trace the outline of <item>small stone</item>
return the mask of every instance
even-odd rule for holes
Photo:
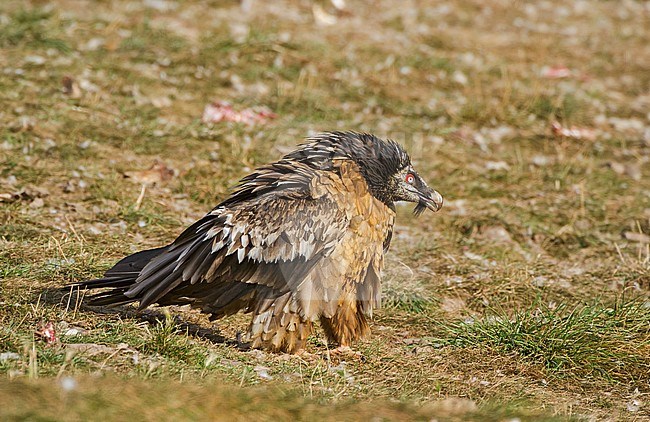
[[[71,377],[67,376],[62,378],[61,377],[60,383],[61,389],[67,392],[69,392],[75,390],[77,386],[77,383],[75,379]]]
[[[460,415],[476,411],[477,407],[476,403],[472,400],[458,397],[449,397],[444,399],[427,403],[423,407],[423,411],[435,414],[440,413],[448,415]]]
[[[44,57],[36,55],[30,55],[25,57],[25,62],[34,65],[40,65],[45,64],[46,60]]]
[[[506,162],[502,161],[489,161],[485,163],[485,169],[491,171],[508,170],[511,168],[510,167]]]
[[[69,328],[65,333],[64,331],[63,336],[75,336],[80,334],[79,330],[75,328]]]
[[[20,355],[14,352],[2,352],[4,353],[0,353],[0,362],[5,362],[13,360],[18,360],[20,359]]]
[[[468,78],[463,72],[456,70],[452,75],[452,80],[457,83],[461,85],[466,85],[468,82]]]
[[[637,412],[639,411],[641,406],[641,402],[635,399],[627,403],[627,410],[630,412]]]
[[[531,283],[536,287],[543,287],[545,286],[547,281],[545,276],[538,276],[534,278]]]
[[[642,233],[626,231],[625,233],[624,231],[624,238],[631,241],[641,243],[650,243],[650,235],[649,235]]]
[[[254,371],[257,373],[258,377],[264,380],[273,380],[273,376],[272,376],[268,373],[269,369],[270,368],[263,366],[259,365],[254,368]]]
[[[30,203],[29,207],[34,209],[38,208],[42,208],[44,205],[44,200],[41,198],[36,198]]]

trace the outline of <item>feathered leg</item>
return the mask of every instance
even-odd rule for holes
[[[253,316],[247,332],[244,338],[254,348],[262,348],[274,351],[280,351],[288,353],[296,353],[304,350],[307,339],[313,330],[313,321],[302,319],[297,305],[291,298],[291,292],[271,301],[265,300],[258,303],[258,310],[253,312]]]
[[[369,324],[365,316],[361,310],[357,301],[347,301],[340,304],[336,312],[331,318],[321,317],[321,324],[330,343],[336,344],[342,347],[349,347],[351,343],[367,336],[370,332]]]

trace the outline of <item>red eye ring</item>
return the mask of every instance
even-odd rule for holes
[[[405,179],[406,183],[411,184],[413,184],[415,181],[415,176],[411,173],[407,173],[405,177]]]

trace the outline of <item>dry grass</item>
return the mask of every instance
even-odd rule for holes
[[[171,414],[184,419],[210,418],[224,402],[234,418],[253,411],[281,418],[358,418],[465,420],[541,419],[643,419],[650,413],[650,114],[650,34],[650,11],[644,2],[513,2],[499,1],[412,2],[400,8],[395,0],[366,3],[349,0],[345,11],[337,12],[329,2],[318,2],[335,22],[324,26],[309,1],[255,2],[248,12],[237,2],[116,1],[112,2],[9,0],[0,4],[0,268],[0,374],[0,416],[48,419],[53,409],[70,408],[69,420],[95,415],[116,419],[126,414],[152,419]],[[98,314],[50,291],[72,281],[98,275],[123,255],[168,241],[215,204],[239,178],[255,166],[276,158],[311,132],[340,128],[367,131],[399,140],[408,147],[421,173],[447,199],[443,212],[414,219],[407,208],[399,208],[398,224],[385,273],[387,306],[375,315],[372,338],[358,346],[368,361],[340,364],[325,357],[311,360],[238,350],[233,341],[247,319],[237,315],[212,327],[204,317],[186,309],[171,309],[171,315],[137,315],[128,310]],[[265,125],[201,124],[203,106],[214,100],[228,100],[238,108],[266,105],[279,116]],[[143,190],[137,178],[158,159],[175,174]],[[38,325],[54,321],[60,340],[50,347],[33,335]],[[559,136],[552,131],[551,122],[583,129],[579,138]],[[110,398],[117,391],[147,392],[116,402]],[[314,353],[327,352],[320,337],[309,344]],[[62,394],[61,381],[70,378],[76,387]],[[66,94],[62,80],[68,76],[73,82]],[[562,79],[549,77],[554,71],[566,72]]]

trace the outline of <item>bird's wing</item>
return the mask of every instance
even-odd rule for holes
[[[333,173],[314,170],[304,166],[286,173],[271,167],[261,170],[244,180],[238,191],[243,199],[235,203],[226,201],[182,233],[164,252],[153,259],[143,268],[135,282],[125,293],[127,297],[139,300],[141,309],[152,304],[193,303],[205,308],[207,301],[219,302],[210,304],[207,309],[214,311],[239,301],[240,305],[247,306],[243,298],[254,293],[252,287],[266,287],[279,295],[297,289],[316,263],[329,255],[344,235],[349,221],[349,213],[341,207],[338,199],[325,188],[335,182]]]

